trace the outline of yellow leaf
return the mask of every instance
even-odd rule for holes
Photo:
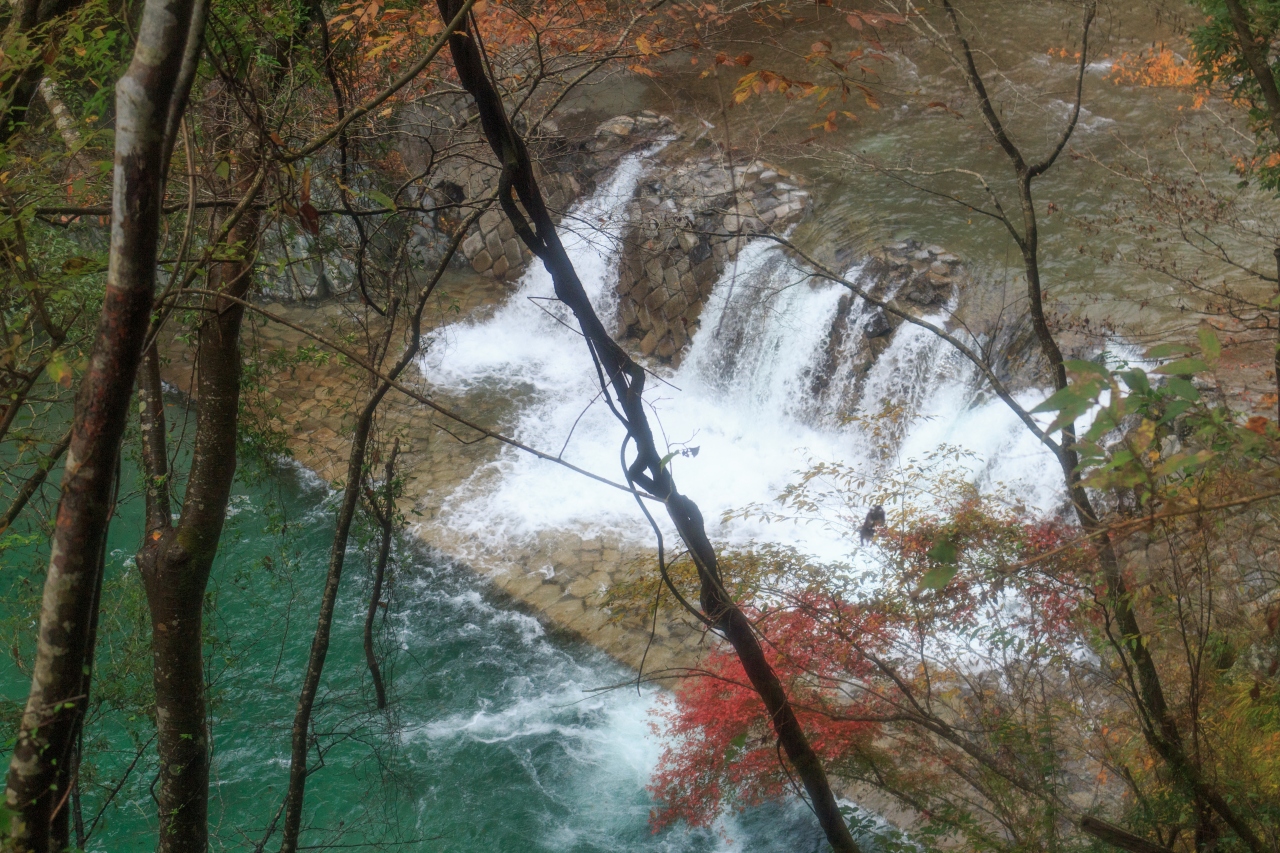
[[[1151,444],[1154,438],[1156,425],[1154,421],[1144,418],[1140,425],[1133,430],[1131,434],[1132,449],[1135,454],[1140,453],[1148,448]]]
[[[46,368],[51,379],[57,384],[65,388],[70,388],[72,383],[72,369],[60,352],[51,357]]]

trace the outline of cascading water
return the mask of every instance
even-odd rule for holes
[[[770,241],[748,243],[716,284],[680,366],[649,380],[646,395],[660,443],[670,450],[698,447],[698,454],[672,460],[682,487],[699,502],[716,538],[740,544],[751,540],[785,542],[830,560],[848,557],[848,542],[830,531],[738,519],[724,524],[715,520],[727,511],[771,501],[798,472],[821,460],[862,467],[871,481],[887,466],[926,455],[945,443],[967,452],[971,474],[982,486],[1002,485],[1032,509],[1049,512],[1061,501],[1055,460],[1001,401],[982,391],[975,368],[929,331],[905,323],[875,360],[864,334],[870,315],[860,297],[842,309],[843,288],[813,279]],[[553,298],[550,277],[537,264],[524,277],[517,292],[492,318],[449,327],[433,336],[422,366],[428,381],[450,389],[532,394],[513,431],[520,440],[617,481],[623,431],[598,395],[598,381],[573,319]],[[651,534],[629,497],[552,464],[506,450],[490,469],[477,474],[447,501],[441,522],[493,544],[552,529],[594,533],[607,530],[643,539]],[[616,250],[625,225],[627,206],[644,174],[644,155],[626,158],[607,183],[566,218],[566,247],[600,316],[609,322],[615,313]],[[888,406],[904,412],[890,448],[875,445],[861,424]],[[1031,392],[1021,402],[1032,407],[1041,396]],[[928,319],[944,324],[945,311]]]
[[[378,647],[393,699],[387,713],[375,711],[363,659],[362,634],[368,591],[355,551],[341,592],[315,725],[316,739],[308,785],[302,848],[394,849],[408,851],[581,853],[818,853],[825,844],[806,807],[798,803],[772,804],[740,814],[727,814],[711,829],[676,827],[653,835],[647,818],[654,804],[646,789],[661,749],[648,727],[656,692],[625,686],[631,674],[590,646],[548,634],[537,620],[493,599],[486,584],[467,568],[439,560],[408,539],[398,542],[386,594],[389,642]],[[237,491],[213,573],[209,621],[213,766],[210,805],[211,851],[243,850],[262,845],[279,807],[288,773],[289,724],[304,670],[331,538],[336,496],[304,470],[284,466],[274,477]],[[156,849],[157,829],[152,785],[158,769],[146,719],[112,710],[111,688],[104,684],[107,701],[86,737],[85,822],[95,826],[86,848],[90,853],[143,853]],[[125,650],[135,614],[120,604],[120,589],[138,586],[133,556],[142,522],[140,501],[125,503],[109,538],[108,595],[112,603],[99,648]],[[0,701],[24,698],[31,678],[7,655],[0,659]],[[18,596],[0,596],[0,619],[11,619]],[[121,666],[100,658],[94,674],[101,680]],[[15,567],[29,554],[10,550],[5,565]],[[137,472],[126,470],[125,488],[137,488]]]
[[[546,635],[537,621],[492,602],[473,573],[401,545],[390,613],[395,642],[384,661],[399,701],[386,719],[370,710],[361,642],[366,589],[344,585],[317,726],[331,748],[309,782],[306,844],[383,837],[417,840],[402,849],[677,852],[819,850],[826,846],[804,805],[793,801],[726,816],[713,831],[681,829],[650,835],[648,783],[660,746],[645,733],[655,694],[595,689],[626,681],[630,675],[594,649]],[[650,382],[648,400],[667,447],[700,447],[698,456],[674,458],[682,485],[701,505],[716,537],[729,541],[769,540],[798,545],[826,558],[845,558],[848,542],[824,530],[742,520],[717,523],[721,511],[767,501],[813,460],[841,461],[874,472],[949,442],[974,452],[974,477],[1014,485],[1030,504],[1048,509],[1058,501],[1051,459],[1000,402],[981,396],[971,368],[925,330],[902,326],[873,363],[863,334],[869,313],[837,287],[813,282],[782,253],[761,240],[745,247],[714,290],[681,366]],[[215,630],[233,655],[213,655],[214,850],[257,843],[278,807],[287,764],[288,731],[279,726],[292,715],[331,532],[333,507],[321,489],[283,471],[275,484],[237,495],[214,572]],[[513,429],[521,439],[607,476],[617,471],[622,430],[601,402],[585,347],[540,269],[528,273],[517,295],[487,320],[450,327],[433,339],[423,367],[438,384],[518,396],[526,402]],[[649,535],[629,497],[529,456],[506,452],[452,496],[443,521],[504,545],[544,529],[612,529],[642,540]],[[609,182],[567,219],[566,244],[601,316],[612,317],[616,242],[645,165],[641,155],[624,161]],[[93,756],[105,778],[113,780],[140,761],[103,815],[89,850],[142,851],[155,846],[154,752],[109,726]],[[131,560],[142,509],[133,501],[111,531],[110,583],[136,586]],[[890,455],[881,454],[852,416],[872,416],[887,403],[911,409]],[[370,791],[382,799],[385,768],[370,759],[368,745],[389,741],[407,778],[378,815],[370,815]],[[29,678],[5,660],[0,675],[4,698],[24,697]],[[273,512],[290,522],[276,528]],[[292,530],[282,552],[281,530]]]

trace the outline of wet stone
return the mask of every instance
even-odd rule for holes
[[[889,334],[893,329],[886,316],[883,311],[879,309],[875,309],[864,328],[864,335],[868,338],[878,338]]]

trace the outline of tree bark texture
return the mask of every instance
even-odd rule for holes
[[[1267,48],[1264,43],[1259,41],[1250,23],[1248,13],[1239,0],[1224,0],[1227,10],[1241,47],[1241,55],[1258,85],[1267,108],[1268,122],[1274,134],[1280,139],[1280,91],[1268,61]]]
[[[19,853],[55,851],[66,841],[53,836],[53,824],[69,793],[71,754],[89,684],[98,597],[102,577],[100,556],[105,542],[120,443],[153,297],[162,196],[164,122],[175,92],[173,84],[189,34],[192,0],[147,0],[131,65],[117,83],[115,152],[109,268],[102,311],[86,370],[78,389],[41,608],[39,633],[31,687],[7,777],[6,802],[13,815],[9,845]]]
[[[1081,829],[1088,834],[1112,846],[1134,853],[1174,853],[1170,849],[1142,838],[1105,821],[1087,815],[1080,822]]]
[[[376,516],[380,529],[380,545],[374,569],[373,583],[363,631],[363,644],[366,661],[374,687],[377,709],[385,709],[387,705],[386,689],[374,646],[374,625],[381,602],[381,595],[393,538],[396,513],[395,506],[395,463],[399,448],[398,438],[394,442],[384,470],[384,493],[381,505],[377,503],[377,497],[370,488],[367,495],[371,512]]]
[[[160,768],[157,790],[160,823],[159,852],[164,853],[202,853],[208,848],[207,825],[210,748],[203,654],[203,604],[209,576],[218,547],[235,474],[241,371],[240,329],[244,311],[241,301],[252,287],[254,258],[259,236],[260,214],[251,207],[226,235],[227,248],[241,246],[242,257],[217,264],[212,270],[210,285],[233,299],[209,298],[197,330],[196,379],[196,428],[192,460],[180,517],[172,524],[158,358],[154,346],[148,350],[140,388],[148,522],[145,540],[138,555],[152,626],[153,680],[156,696],[157,746]],[[239,190],[252,192],[255,158],[243,156]]]
[[[767,660],[752,625],[721,583],[716,556],[708,538],[700,511],[694,502],[677,491],[669,466],[662,464],[643,405],[644,372],[608,333],[592,307],[573,266],[560,241],[535,178],[527,148],[510,121],[494,83],[488,77],[473,18],[467,32],[450,35],[451,54],[462,85],[475,100],[484,133],[502,168],[498,199],[521,240],[540,258],[552,277],[556,296],[574,312],[599,372],[606,399],[626,428],[628,438],[636,447],[636,460],[627,467],[628,480],[662,502],[693,557],[700,579],[702,616],[728,639],[766,709],[779,744],[804,787],[829,843],[837,853],[850,853],[859,849],[840,813],[822,762],[813,750],[789,702],[784,687]],[[460,0],[438,0],[443,19],[452,19],[462,7]]]

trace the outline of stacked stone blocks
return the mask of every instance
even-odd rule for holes
[[[685,349],[698,327],[703,306],[724,269],[753,236],[772,232],[780,234],[806,214],[810,196],[789,173],[760,160],[730,169],[708,160],[690,160],[678,165],[642,186],[633,204],[631,226],[626,234],[618,279],[619,325],[636,342],[642,355],[673,360]]]

